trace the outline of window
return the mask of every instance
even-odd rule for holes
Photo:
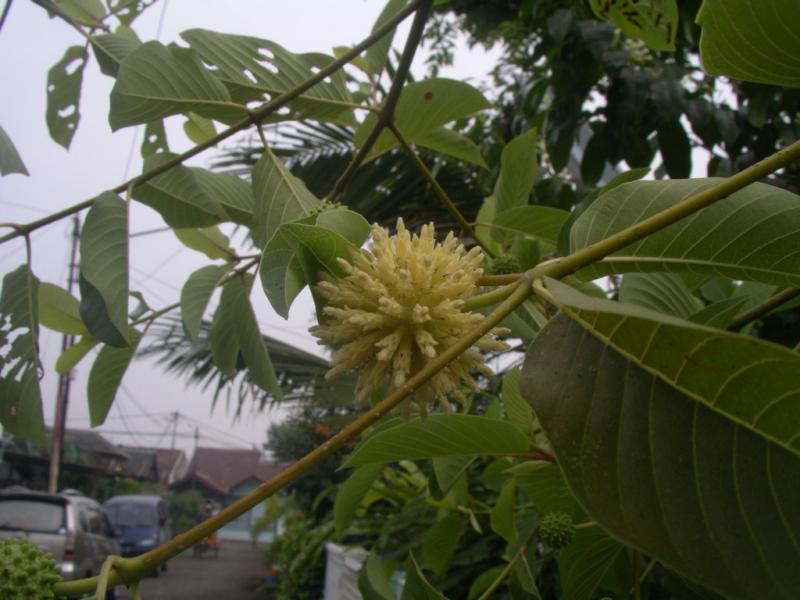
[[[63,504],[29,499],[0,499],[0,529],[9,530],[20,530],[32,532],[51,533],[56,533],[65,526],[65,512]]]

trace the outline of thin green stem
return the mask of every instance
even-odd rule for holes
[[[524,554],[529,546],[535,538],[538,531],[538,524],[530,532],[526,538],[514,554],[512,558],[484,592],[477,600],[488,600],[510,574],[512,570],[518,561]]]
[[[444,205],[450,214],[455,218],[462,230],[479,244],[483,250],[485,254],[492,258],[496,257],[494,253],[490,248],[486,246],[476,234],[471,224],[466,219],[426,165],[393,123],[388,123],[386,126],[393,134],[400,144],[403,149],[418,169],[423,175],[432,188],[434,192]]]
[[[358,56],[392,30],[421,4],[431,0],[415,0],[362,41],[340,57],[333,61],[303,82],[290,90],[270,100],[247,117],[202,143],[121,184],[110,191],[121,194],[131,184],[136,187],[216,145],[235,134],[259,122],[338,70]],[[35,230],[90,207],[95,199],[89,199],[35,221],[20,225],[16,230],[0,238],[0,244]]]
[[[536,270],[536,277],[546,276],[559,279],[601,259],[678,221],[718,201],[774,172],[800,157],[800,141],[797,141],[767,158],[728,178],[713,187],[695,194],[660,212],[595,243],[564,257],[539,266]]]
[[[375,125],[355,156],[335,183],[333,188],[326,197],[326,200],[333,202],[341,194],[356,171],[368,155],[383,129],[393,123],[395,108],[403,88],[415,54],[423,35],[424,27],[434,0],[422,0],[419,5],[396,70],[392,79],[392,84],[382,107],[377,115]]]
[[[483,287],[492,286],[501,286],[516,283],[524,274],[522,273],[513,273],[515,274],[492,275],[484,275],[479,278],[476,285]]]
[[[131,321],[131,326],[139,325],[139,324],[151,322],[157,318],[175,309],[180,307],[180,303],[174,303],[165,307],[150,313],[146,316],[132,322]]]
[[[469,312],[495,304],[507,298],[516,288],[516,284],[509,284],[491,291],[476,295],[466,300],[462,308],[465,312]]]
[[[574,525],[575,530],[576,529],[584,529],[598,526],[598,524],[594,521],[588,521],[586,522]]]
[[[737,332],[750,323],[766,315],[774,309],[799,296],[800,296],[800,289],[794,288],[789,288],[777,293],[751,309],[736,315],[727,328],[730,331]]]
[[[131,579],[136,579],[149,570],[160,565],[244,513],[290,483],[306,473],[359,435],[368,427],[393,409],[410,394],[455,359],[495,326],[531,294],[530,282],[527,276],[517,285],[512,294],[483,320],[480,325],[470,331],[391,393],[375,406],[361,415],[338,433],[284,470],[268,482],[263,483],[251,493],[228,506],[212,517],[154,550],[126,562],[125,575]],[[76,595],[90,592],[96,586],[97,578],[93,577],[76,581],[60,582],[53,587],[56,595]],[[111,586],[122,582],[121,575],[113,571],[108,579]]]

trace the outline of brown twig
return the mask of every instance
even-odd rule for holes
[[[763,317],[776,308],[800,295],[800,288],[789,288],[777,293],[754,307],[735,316],[727,328],[728,331],[737,332],[750,323]]]

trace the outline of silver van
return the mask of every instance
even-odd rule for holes
[[[78,579],[98,574],[103,563],[108,555],[121,553],[120,547],[115,539],[107,515],[101,506],[93,500],[73,492],[57,494],[16,490],[0,491],[0,539],[22,538],[53,554],[63,579]]]

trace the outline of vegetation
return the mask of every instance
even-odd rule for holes
[[[39,2],[85,35],[102,72],[115,78],[108,119],[113,129],[145,124],[144,172],[112,189],[30,224],[12,224],[0,243],[24,239],[29,261],[5,276],[0,302],[1,411],[3,426],[38,443],[43,439],[37,346],[38,325],[81,337],[58,361],[66,371],[98,346],[87,389],[93,425],[103,423],[127,367],[152,326],[170,368],[260,402],[292,402],[293,420],[273,430],[273,448],[296,460],[276,478],[142,558],[111,558],[98,578],[55,584],[56,594],[77,595],[138,578],[255,505],[292,484],[303,512],[274,550],[286,574],[284,597],[319,597],[321,546],[331,538],[371,549],[358,583],[365,599],[394,599],[389,578],[400,569],[406,579],[401,598],[792,598],[800,587],[800,526],[796,514],[800,476],[800,363],[796,331],[774,333],[775,318],[791,325],[800,281],[798,196],[800,44],[791,26],[800,16],[790,0],[728,1],[633,0],[444,2],[390,0],[365,41],[330,55],[290,53],[273,42],[201,30],[183,32],[183,46],[139,41],[129,27],[146,2]],[[213,262],[188,276],[178,304],[129,313],[127,204],[135,200],[153,207],[189,246],[205,253]],[[300,291],[310,285],[317,307],[316,335],[335,347],[332,371],[354,371],[354,379],[325,381],[319,364],[261,337],[249,297],[257,280],[274,309],[284,317]],[[83,209],[80,300],[37,278],[30,269],[31,232]],[[497,101],[465,82],[436,77],[459,30],[475,43],[502,44],[504,58],[494,73]],[[68,147],[78,118],[57,109],[78,99],[74,79],[58,68],[51,71],[48,122],[54,140]],[[220,172],[182,166],[185,160],[250,127],[258,132],[261,148],[242,147],[219,159]],[[163,118],[184,118],[198,146],[184,154],[171,154],[163,134]],[[433,49],[430,78],[407,82],[414,53],[424,36]],[[1,173],[24,172],[23,162],[3,133]],[[405,18],[414,19],[401,54],[390,58],[391,32]],[[694,146],[711,152],[707,178],[690,178]],[[248,232],[248,252],[231,246],[227,222]],[[272,143],[272,123],[297,122],[295,130]],[[80,70],[87,66],[86,49],[67,49],[65,65],[81,52]],[[203,321],[217,287],[221,300],[210,321]],[[183,335],[164,318],[179,310]],[[321,467],[323,486],[302,482]]]

